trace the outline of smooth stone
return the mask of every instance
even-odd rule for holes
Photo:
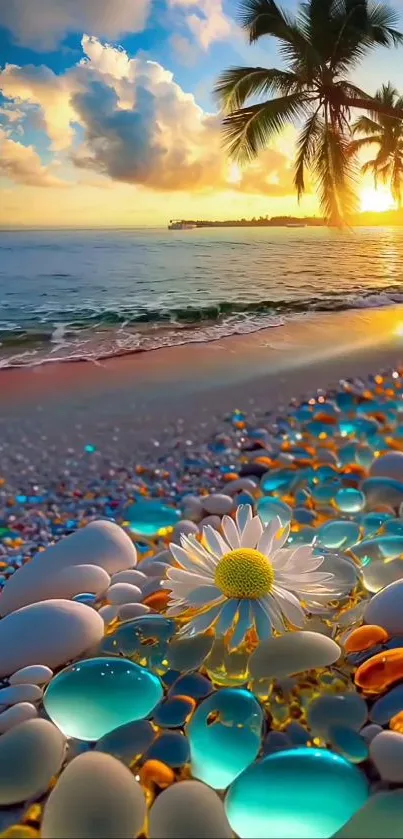
[[[403,738],[401,734],[393,731],[383,731],[370,742],[370,756],[383,780],[394,783],[403,783]]]
[[[224,494],[212,494],[201,498],[201,502],[205,511],[211,515],[218,515],[220,516],[231,513],[234,505],[233,498]]]
[[[220,530],[221,526],[221,520],[219,516],[210,515],[203,518],[200,523],[200,531],[202,531],[203,527],[211,526],[214,530]]]
[[[100,608],[98,612],[105,624],[107,626],[118,617],[119,613],[119,607],[114,605],[107,605]]]
[[[23,722],[37,718],[38,714],[36,707],[32,704],[27,702],[23,702],[15,705],[0,713],[0,734],[3,734],[16,726],[18,726]]]
[[[203,516],[203,507],[201,501],[198,497],[189,495],[182,498],[183,504],[183,512],[185,519],[190,520],[196,522],[200,521]]]
[[[381,505],[381,512],[385,512],[385,506],[393,508],[397,507],[399,508],[403,501],[403,483],[390,478],[376,477],[371,477],[363,481],[361,487],[366,497],[367,503],[367,508],[370,510],[375,508],[375,511],[379,513],[378,507]]]
[[[403,832],[403,790],[398,789],[388,792],[380,792],[370,797],[364,805],[348,822],[340,831],[335,834],[334,839],[401,839]]]
[[[19,684],[26,684],[24,683],[40,685],[49,682],[53,675],[53,672],[50,668],[43,665],[31,665],[15,672],[9,679],[10,685]]]
[[[403,483],[403,453],[397,451],[393,451],[382,455],[374,460],[369,470],[370,477],[385,477],[393,479]]]
[[[176,731],[163,731],[154,741],[147,752],[145,759],[158,761],[168,766],[175,768],[183,767],[189,760],[189,744],[188,740],[182,732]]]
[[[336,662],[341,654],[341,649],[333,640],[322,634],[305,631],[300,632],[290,632],[278,637],[270,638],[262,642],[252,654],[249,660],[249,669],[251,677],[255,679],[274,678],[282,678],[310,669],[326,667]]]
[[[196,704],[194,698],[183,696],[168,696],[155,710],[153,716],[153,720],[156,725],[162,728],[181,728],[187,723],[193,713]]]
[[[32,684],[24,683],[26,684],[15,685],[0,689],[0,706],[10,706],[20,702],[26,702],[33,703],[38,701],[42,698],[43,692],[39,686]]]
[[[263,718],[262,709],[253,694],[243,689],[224,688],[203,700],[195,712],[186,730],[190,746],[192,775],[215,789],[224,789],[255,759],[260,749]]]
[[[60,598],[69,599],[82,592],[87,592],[98,596],[105,592],[110,584],[110,576],[104,569],[98,566],[89,564],[85,565],[79,565],[67,566],[60,571],[55,579],[55,585],[57,584]]]
[[[274,497],[265,496],[259,499],[256,507],[257,513],[262,521],[263,525],[267,525],[277,517],[279,518],[283,527],[287,526],[291,521],[293,512],[289,505]]]
[[[315,736],[319,736],[326,740],[329,736],[329,729],[333,726],[348,726],[348,728],[356,731],[360,730],[367,720],[368,712],[367,704],[363,698],[356,693],[352,692],[347,694],[333,695],[325,694],[318,697],[309,704],[306,713],[308,724]]]
[[[144,567],[144,573],[148,578],[153,577],[160,577],[165,576],[168,567],[169,567],[168,563],[162,562],[155,558]]]
[[[403,563],[400,558],[389,562],[385,562],[381,560],[375,560],[364,566],[362,570],[362,576],[364,585],[367,590],[372,593],[376,593],[390,584],[403,578]]]
[[[397,714],[403,710],[403,685],[401,684],[393,688],[385,695],[379,698],[372,706],[369,713],[370,719],[375,723],[381,726],[386,724]]]
[[[247,768],[232,784],[225,799],[225,810],[232,829],[242,839],[289,839],[290,835],[296,839],[328,839],[348,821],[363,805],[368,797],[368,784],[364,775],[354,766],[340,756],[325,750],[301,747],[272,754]]]
[[[144,755],[151,745],[155,738],[156,734],[151,723],[147,720],[141,720],[128,723],[113,730],[98,740],[94,750],[110,754],[128,766]]]
[[[160,674],[169,669],[166,659],[168,644],[176,630],[175,620],[152,612],[123,623],[117,627],[114,633],[105,637],[100,648],[103,654],[123,655],[149,669],[154,670]]]
[[[172,536],[172,540],[179,543],[181,534],[186,536],[198,534],[199,528],[195,522],[189,520],[183,519],[178,522],[174,529]]]
[[[160,535],[163,535],[177,524],[181,516],[178,510],[161,500],[146,498],[141,498],[137,502],[126,509],[126,514],[131,532],[143,537],[154,539]]]
[[[378,734],[382,732],[383,728],[379,725],[373,724],[368,724],[361,729],[360,733],[364,740],[369,744]]]
[[[355,514],[362,511],[364,509],[366,502],[365,494],[360,490],[349,487],[339,489],[336,494],[334,499],[334,503],[337,509],[348,514]]]
[[[332,599],[343,596],[351,591],[357,585],[358,572],[356,567],[353,562],[336,554],[328,554],[324,556],[322,565],[320,567],[320,572],[331,573],[335,575],[339,583],[339,587]],[[328,597],[319,596],[316,599],[326,605],[328,601]],[[315,611],[313,608],[311,611]]]
[[[139,587],[141,589],[142,585],[146,582],[148,576],[138,569],[130,569],[125,571],[121,571],[115,574],[111,578],[111,585],[118,583],[128,583],[135,586]]]
[[[97,752],[88,752],[77,757],[67,766],[45,804],[41,826],[41,839],[97,839],[101,836],[105,839],[132,839],[141,832],[146,816],[146,803],[143,791],[128,768],[110,755]]]
[[[111,586],[106,593],[106,597],[110,604],[116,606],[120,606],[129,603],[136,603],[141,600],[142,594],[141,589],[129,583],[122,583],[116,583]]]
[[[59,730],[51,723],[42,719],[33,719],[24,722],[5,733],[0,739],[0,806],[16,804],[41,795],[46,791],[54,775],[58,774],[63,762],[65,753],[65,739]]]
[[[153,804],[149,814],[149,839],[231,839],[233,834],[224,810],[223,804],[219,797],[211,788],[196,780],[188,780],[173,785],[162,791]]]
[[[39,661],[53,669],[77,657],[99,643],[104,636],[104,623],[96,611],[82,604],[64,600],[48,600],[26,606],[6,616],[0,623],[0,677],[7,676],[28,665],[35,664]]]
[[[5,615],[28,604],[44,600],[59,598],[63,590],[62,585],[58,581],[58,576],[64,568],[89,564],[103,568],[109,575],[135,566],[137,561],[137,553],[131,540],[122,528],[110,521],[101,520],[93,522],[61,540],[44,551],[37,553],[33,559],[25,564],[8,578],[0,599],[0,614]]]
[[[368,756],[368,746],[366,741],[355,731],[347,727],[349,722],[347,719],[346,724],[332,725],[329,728],[329,739],[335,749],[345,758],[352,763],[360,763],[366,760]]]
[[[239,492],[244,491],[252,493],[252,494],[256,492],[257,488],[257,484],[253,480],[249,478],[239,478],[234,480],[227,483],[225,487],[226,492],[229,496],[233,496]]]
[[[212,693],[214,689],[211,681],[199,673],[190,673],[178,677],[171,686],[169,692],[169,696],[175,696],[182,695],[194,698],[195,699],[201,699]]]
[[[112,658],[104,657],[84,660],[72,665],[59,673],[48,686],[44,698],[44,707],[49,716],[67,736],[90,741],[98,740],[119,726],[142,719],[150,714],[162,698],[163,690],[159,678],[144,668],[127,659],[118,657]]]
[[[382,561],[389,562],[400,557],[403,552],[403,537],[394,535],[390,536],[384,536],[382,535],[370,540],[366,540],[353,546],[352,552],[356,558],[360,559],[364,567],[370,561]]]
[[[366,623],[382,626],[390,635],[396,635],[403,634],[403,580],[399,580],[390,584],[373,596],[367,605],[364,614],[364,619]]]
[[[331,550],[343,550],[348,548],[355,544],[358,540],[360,535],[360,527],[356,522],[343,520],[335,520],[327,522],[321,526],[318,532],[318,539],[320,544]]]
[[[128,603],[120,606],[119,608],[118,615],[120,620],[123,621],[131,620],[138,617],[142,616],[150,612],[150,608],[142,603]]]
[[[174,637],[168,646],[167,657],[170,669],[183,673],[184,672],[198,669],[207,657],[212,647],[214,639],[212,635],[198,635],[191,638]]]

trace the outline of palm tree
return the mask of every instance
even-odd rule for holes
[[[392,196],[400,208],[402,204],[403,184],[403,122],[392,117],[375,111],[370,111],[368,116],[360,116],[352,126],[353,135],[364,135],[350,143],[350,152],[355,155],[364,148],[378,146],[378,151],[375,157],[364,164],[361,169],[362,173],[370,172],[374,175],[375,183],[380,179],[385,183],[390,182]],[[390,82],[378,90],[374,98],[382,105],[396,109],[403,109],[403,98]]]
[[[378,45],[389,46],[403,44],[403,35],[396,29],[398,15],[382,2],[372,3],[367,0],[311,0],[301,3],[296,16],[290,15],[273,0],[241,0],[241,24],[248,33],[251,44],[266,34],[276,39],[285,64],[285,69],[254,67],[234,67],[223,73],[218,81],[215,92],[227,116],[224,120],[224,139],[230,155],[241,162],[254,158],[290,121],[300,127],[295,165],[295,184],[299,200],[305,190],[307,169],[311,171],[317,184],[322,210],[329,223],[340,225],[355,206],[354,175],[354,160],[349,153],[351,108],[382,110],[383,106],[349,80],[349,75],[371,49]],[[275,97],[244,105],[248,100],[258,100],[263,95]],[[395,119],[397,114],[393,107],[387,111]]]

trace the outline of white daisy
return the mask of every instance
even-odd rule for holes
[[[326,595],[330,601],[338,590],[338,582],[334,574],[317,572],[323,561],[323,557],[313,556],[313,546],[283,547],[289,537],[289,526],[284,529],[278,516],[265,529],[258,515],[253,517],[250,505],[239,506],[236,515],[236,523],[228,516],[222,517],[223,536],[209,525],[203,529],[205,548],[192,536],[181,535],[181,545],[171,544],[170,549],[179,567],[170,567],[162,586],[170,590],[170,605],[166,614],[190,618],[182,627],[181,634],[190,637],[204,632],[213,627],[217,636],[221,636],[232,630],[231,649],[236,648],[243,640],[248,630],[254,627],[260,641],[270,636],[273,629],[283,633],[289,623],[295,627],[303,627],[306,616],[306,608],[315,603],[315,597]]]

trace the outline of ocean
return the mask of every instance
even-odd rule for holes
[[[0,367],[34,365],[57,360],[91,360],[95,362],[110,356],[145,351],[166,346],[215,340],[224,336],[251,332],[270,327],[280,329],[285,322],[325,311],[381,307],[403,303],[403,228],[364,228],[340,232],[319,228],[225,228],[178,231],[158,230],[0,230]]]

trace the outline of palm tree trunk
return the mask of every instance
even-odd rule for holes
[[[388,117],[395,118],[398,120],[403,120],[403,109],[392,107],[394,106],[388,106],[374,99],[370,99],[351,97],[343,95],[343,103],[346,107],[375,112]]]

